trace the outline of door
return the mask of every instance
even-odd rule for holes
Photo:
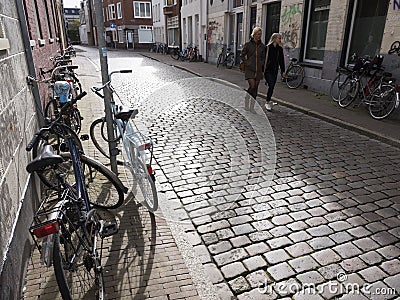
[[[236,65],[240,60],[240,55],[243,45],[243,13],[240,13],[236,14],[237,21],[236,22],[236,42],[237,40],[236,47],[236,51],[235,55]]]
[[[266,31],[265,40],[265,44],[267,44],[270,38],[273,33],[277,32],[279,33],[280,22],[281,2],[276,2],[267,5],[267,12],[266,27],[265,25]]]

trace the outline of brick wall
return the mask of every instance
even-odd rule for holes
[[[32,48],[33,59],[37,72],[40,67],[51,67],[49,57],[56,55],[59,48],[56,35],[60,33],[52,16],[53,10],[50,0],[46,0],[50,18],[48,23],[44,2],[37,1],[39,17],[42,27],[42,38],[43,46],[39,46],[39,38],[32,0],[27,0],[24,4],[27,20],[25,22],[25,17],[20,21],[15,1],[9,1],[7,5],[0,5],[0,19],[5,38],[9,39],[10,49],[0,50],[0,82],[4,83],[0,87],[0,138],[2,146],[0,148],[0,285],[0,299],[19,299],[24,283],[24,274],[32,246],[28,230],[32,220],[34,208],[38,203],[36,184],[32,178],[25,170],[26,165],[31,159],[31,154],[25,151],[25,147],[38,127],[38,119],[35,102],[33,98],[31,88],[27,85],[26,78],[28,74],[28,63],[21,31],[20,24],[29,23],[30,39],[36,43]],[[46,99],[47,87],[42,85],[41,90],[42,100]],[[51,35],[46,28],[50,22]]]

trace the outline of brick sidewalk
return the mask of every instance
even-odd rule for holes
[[[157,300],[166,299],[200,299],[191,277],[173,237],[169,225],[160,212],[155,215],[149,213],[147,209],[135,203],[131,193],[120,208],[109,212],[109,217],[114,218],[120,223],[119,232],[115,235],[104,240],[103,262],[106,290],[106,299],[152,299]],[[27,274],[27,280],[23,299],[35,299],[48,300],[61,299],[55,279],[53,268],[48,269],[40,265],[40,254],[36,248],[32,255]],[[88,133],[91,121],[103,115],[104,109],[98,98],[89,95],[79,102],[79,108],[84,119],[82,123],[82,133]],[[80,77],[84,90],[89,91],[91,86],[96,86],[101,79],[99,74],[99,77],[91,76]],[[96,74],[92,65],[83,63],[77,56],[74,63],[79,65],[79,75]],[[96,151],[92,142],[83,142],[86,154],[97,159],[102,159]],[[120,177],[128,187],[125,177],[121,175]],[[122,175],[124,170],[119,170]]]

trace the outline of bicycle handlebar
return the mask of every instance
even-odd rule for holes
[[[37,144],[39,140],[43,135],[44,132],[46,132],[50,131],[55,124],[57,124],[62,117],[63,113],[64,112],[71,106],[76,103],[76,102],[88,94],[84,91],[76,97],[69,102],[68,102],[61,108],[60,113],[57,119],[53,121],[50,125],[46,127],[42,127],[39,131],[35,133],[33,137],[26,147],[26,151],[31,151],[33,147]]]
[[[102,98],[104,98],[104,96],[99,93],[98,92],[102,90],[111,83],[111,78],[112,74],[117,73],[132,73],[132,70],[117,70],[119,71],[114,71],[110,73],[109,74],[109,80],[103,85],[99,87],[92,87],[91,90],[97,95]]]

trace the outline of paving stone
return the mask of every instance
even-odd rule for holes
[[[231,288],[235,294],[240,294],[247,291],[251,289],[250,285],[249,284],[244,277],[240,276],[240,277],[234,279],[228,282]]]
[[[198,257],[202,263],[204,263],[211,262],[211,258],[208,250],[206,246],[202,245],[198,245],[198,246],[193,247],[194,252],[197,258]]]
[[[276,293],[281,297],[292,295],[299,291],[302,287],[300,283],[294,278],[289,278],[291,279],[281,281],[273,284],[273,287]]]
[[[397,294],[400,294],[400,274],[399,274],[385,278],[384,281],[387,285],[389,287],[396,290]]]
[[[230,226],[229,222],[225,220],[221,220],[221,221],[214,222],[204,225],[199,226],[197,229],[198,232],[202,234],[207,233],[214,232],[221,229],[225,228],[230,227]]]
[[[328,212],[326,210],[321,207],[315,207],[311,209],[306,210],[314,217],[323,216]]]
[[[333,230],[326,225],[322,225],[314,227],[313,227],[306,230],[308,233],[314,237],[316,237],[325,236],[333,233]]]
[[[359,237],[358,238],[367,236],[371,234],[371,232],[366,229],[366,228],[362,226],[358,226],[358,227],[347,230],[348,233],[355,237]]]
[[[308,219],[312,217],[310,214],[305,211],[299,211],[297,212],[293,212],[289,214],[291,218],[292,218],[297,221],[302,220]]]
[[[267,290],[264,291],[263,288],[257,288],[250,291],[237,296],[237,299],[240,300],[272,300],[277,299],[277,296],[275,292],[273,291],[270,292]]]
[[[224,265],[221,269],[222,274],[223,274],[226,279],[230,279],[238,276],[246,272],[246,268],[244,267],[243,263],[239,262],[235,262],[227,265]]]
[[[249,254],[250,256],[267,253],[270,249],[264,242],[258,242],[260,243],[256,243],[249,246],[245,247],[245,249]]]
[[[391,244],[399,240],[394,236],[387,232],[380,232],[371,236],[372,239],[379,243],[379,245],[384,246]]]
[[[251,222],[252,220],[252,218],[251,217],[247,215],[242,215],[244,216],[239,216],[230,218],[228,219],[229,223],[233,226],[242,224]]]
[[[311,270],[314,269],[315,269],[320,265],[310,256],[301,256],[301,257],[293,259],[288,261],[289,265],[298,273]]]
[[[365,252],[368,251],[373,250],[377,248],[379,248],[379,246],[375,241],[370,238],[363,238],[352,242],[360,249]]]
[[[359,270],[367,268],[367,266],[361,259],[357,257],[353,257],[353,258],[343,260],[340,264],[342,268],[348,272],[352,273],[353,272],[359,271]]]
[[[251,243],[250,239],[246,236],[240,236],[238,237],[234,237],[230,239],[230,241],[233,246],[233,247],[237,248],[251,244]]]
[[[382,281],[378,281],[368,285],[368,292],[365,292],[367,297],[370,296],[370,298],[374,300],[383,299],[392,299],[396,296],[396,292],[389,287]]]
[[[355,226],[359,226],[364,225],[368,223],[369,222],[360,216],[355,216],[353,217],[352,217],[346,220],[349,223],[354,227]]]
[[[235,299],[235,297],[227,283],[218,283],[220,284],[215,284],[214,286],[216,290],[216,292],[220,300],[230,300]]]
[[[201,235],[201,237],[206,245],[208,245],[218,242],[218,236],[214,233],[209,233]]]
[[[295,243],[296,243],[308,240],[312,238],[311,234],[310,236],[306,231],[298,231],[300,232],[295,232],[290,234],[288,237]]]
[[[222,282],[224,279],[223,275],[222,274],[215,264],[209,263],[211,264],[205,264],[204,267],[205,272],[207,275],[207,276],[211,281],[214,284]]]
[[[293,231],[296,231],[303,230],[309,227],[304,221],[296,221],[298,222],[294,222],[286,225],[287,227]]]
[[[284,262],[267,268],[267,271],[272,277],[275,281],[279,281],[283,279],[288,278],[296,274],[295,273],[293,270],[287,263]]]
[[[371,251],[366,253],[365,253],[359,256],[366,264],[371,265],[376,265],[376,264],[381,262],[383,259],[381,255],[379,255],[379,253],[375,251]]]
[[[328,222],[325,218],[321,217],[313,217],[305,221],[309,226],[314,227],[328,223]]]
[[[264,256],[268,263],[272,264],[276,264],[281,262],[289,260],[291,258],[284,249],[278,249],[276,250],[270,251],[264,254]]]
[[[313,284],[318,284],[324,282],[324,278],[316,271],[310,271],[308,272],[296,275],[296,277],[300,282],[303,285],[312,283]]]
[[[335,244],[330,238],[326,237],[316,237],[318,238],[314,238],[306,242],[315,250],[319,250],[322,249],[329,248],[335,245]]]
[[[235,235],[243,235],[248,234],[255,231],[255,229],[249,224],[240,224],[242,225],[233,226],[232,229],[234,231]]]
[[[331,265],[324,266],[318,269],[318,271],[325,279],[329,280],[336,279],[338,276],[338,274],[342,274],[345,273],[341,266],[338,264],[329,264]]]
[[[342,231],[348,229],[352,227],[352,225],[347,222],[343,221],[337,221],[335,222],[329,223],[328,226],[332,228],[335,231]]]
[[[393,245],[390,245],[379,249],[377,249],[377,253],[378,251],[383,257],[387,259],[391,259],[398,258],[400,255],[400,249],[397,247]]]
[[[316,291],[308,289],[309,290],[304,291],[301,291],[293,295],[292,299],[295,300],[322,300],[323,298],[319,295],[318,295]]]
[[[328,265],[332,263],[341,261],[341,258],[337,253],[330,249],[325,249],[320,251],[312,253],[311,255],[319,264],[323,266]]]
[[[360,249],[350,242],[334,247],[333,250],[339,254],[342,258],[349,258],[354,256],[359,255],[362,253]]]
[[[230,263],[242,260],[248,257],[248,255],[246,251],[242,248],[238,248],[229,251],[225,253],[219,254],[214,256],[214,259],[218,266],[222,266]]]
[[[259,220],[261,221],[252,222],[251,225],[256,229],[259,231],[268,230],[274,227],[274,225],[268,220]]]
[[[277,226],[277,227],[270,229],[269,232],[275,237],[279,237],[290,234],[291,232],[291,230],[285,226]]]
[[[256,288],[260,287],[260,289],[269,285],[273,282],[271,280],[268,276],[264,270],[259,270],[249,274],[245,277],[249,284],[250,284],[251,288]]]
[[[235,236],[235,235],[230,228],[224,228],[226,229],[221,229],[217,231],[216,232],[216,233],[218,240],[229,239]]]
[[[271,222],[276,225],[285,225],[289,223],[293,222],[293,220],[290,216],[286,215],[282,215],[280,216],[276,216],[272,218]]]
[[[244,260],[243,263],[245,266],[249,271],[253,271],[263,267],[267,265],[267,264],[263,258],[261,257],[263,256],[257,255],[259,256],[254,256],[250,258]]]
[[[232,249],[232,246],[229,241],[224,241],[208,246],[208,248],[211,254],[218,254],[224,252],[226,252]]]
[[[268,245],[273,249],[281,248],[287,245],[291,245],[293,243],[286,237],[278,237],[280,238],[275,238],[267,241]]]
[[[344,232],[337,232],[329,236],[336,244],[339,244],[347,242],[353,240],[353,237],[349,234],[347,232],[343,231]]]
[[[382,231],[385,231],[389,229],[385,224],[379,221],[375,222],[369,222],[368,226],[367,224],[366,227],[367,229],[372,232],[375,233]]]
[[[292,257],[296,257],[303,256],[303,255],[311,253],[313,250],[306,242],[301,242],[293,245],[285,248],[285,249]]]
[[[398,259],[394,259],[392,260],[383,262],[380,266],[381,269],[385,272],[390,275],[395,275],[400,272],[400,260]]]

